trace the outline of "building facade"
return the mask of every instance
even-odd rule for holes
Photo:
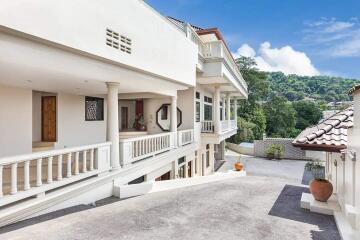
[[[224,140],[237,133],[237,100],[247,98],[247,87],[218,28],[202,29],[172,18],[165,18],[141,0],[97,2],[78,1],[54,2],[39,0],[29,3],[23,0],[5,2],[0,9],[0,108],[2,112],[0,119],[0,207],[0,222],[1,226],[43,213],[78,204],[86,204],[113,195],[114,185],[129,184],[201,176],[212,174],[217,160],[224,158]]]
[[[353,105],[343,110],[338,112],[324,120],[317,125],[304,130],[293,142],[294,146],[302,148],[308,156],[325,162],[325,177],[333,184],[333,194],[332,203],[328,204],[317,205],[319,209],[331,209],[333,213],[343,239],[359,239],[360,235],[360,165],[357,154],[360,150],[360,86],[356,86],[350,92],[354,99]]]

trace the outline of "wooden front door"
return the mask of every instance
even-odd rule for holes
[[[126,107],[121,107],[121,129],[128,129],[128,108]]]
[[[47,142],[55,142],[57,137],[56,128],[56,96],[43,96],[42,99],[42,106],[41,110],[42,118],[42,124],[41,122],[42,128],[41,127],[42,132],[42,141]]]
[[[192,177],[192,162],[188,162],[188,177]]]

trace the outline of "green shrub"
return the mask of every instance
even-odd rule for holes
[[[313,175],[314,179],[319,180],[325,179],[325,172],[324,167],[325,169],[323,162],[319,161],[320,160],[317,160],[313,161],[307,162],[305,166],[306,170],[311,171],[311,172]]]
[[[275,144],[270,144],[266,149],[266,156],[270,159],[279,159],[283,158],[285,150],[283,145]]]

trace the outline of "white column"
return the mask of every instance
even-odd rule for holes
[[[177,147],[177,96],[172,96],[171,99],[171,110],[170,127],[170,132],[174,133],[173,134],[174,144],[175,147]]]
[[[237,101],[238,101],[236,97],[234,99],[234,119],[237,123],[237,109],[238,105],[237,107]]]
[[[105,84],[107,84],[108,93],[107,104],[107,140],[111,142],[112,143],[111,148],[111,155],[110,153],[111,164],[112,170],[117,169],[120,167],[119,156],[119,134],[118,111],[118,91],[119,83],[115,83],[109,82]]]
[[[219,133],[221,128],[220,123],[220,98],[221,100],[220,93],[220,88],[219,86],[215,86],[214,103],[214,120],[213,118],[214,124],[214,131],[217,133]]]
[[[226,98],[226,108],[227,118],[226,120],[230,121],[231,119],[231,104],[230,100],[231,101],[230,97],[230,93],[227,93]]]

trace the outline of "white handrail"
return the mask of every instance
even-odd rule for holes
[[[96,144],[48,151],[46,151],[8,157],[4,157],[0,159],[0,206],[4,205],[29,197],[87,178],[106,171],[110,170],[110,142]],[[81,170],[78,168],[81,164]],[[65,168],[63,172],[63,165]],[[44,180],[44,175],[46,176]]]
[[[38,152],[27,154],[13,156],[5,157],[0,158],[0,165],[7,165],[13,163],[24,162],[28,160],[32,160],[42,158],[47,158],[47,157],[76,152],[84,151],[84,150],[102,147],[111,145],[111,142],[104,142],[106,143],[102,143],[89,145],[75,147],[67,148],[52,150]]]
[[[202,132],[206,133],[210,133],[214,132],[214,122],[212,121],[202,121],[201,124],[202,128],[201,129]]]
[[[242,84],[245,88],[249,88],[246,82],[243,78],[241,73],[240,73],[239,69],[234,60],[231,54],[228,50],[225,45],[221,40],[216,40],[218,41],[214,41],[208,42],[205,44],[209,47],[205,48],[209,51],[204,55],[207,57],[214,57],[225,58],[226,61],[230,67],[233,72],[234,72],[238,79],[240,84]]]
[[[144,159],[155,155],[169,150],[175,147],[174,145],[175,139],[174,133],[170,132],[168,133],[156,134],[137,137],[133,138],[123,139],[120,140],[120,157],[121,165],[125,165],[130,164],[136,161]]]
[[[178,131],[178,146],[180,147],[193,142],[194,140],[194,130],[192,129],[187,129],[189,130],[184,130]]]

